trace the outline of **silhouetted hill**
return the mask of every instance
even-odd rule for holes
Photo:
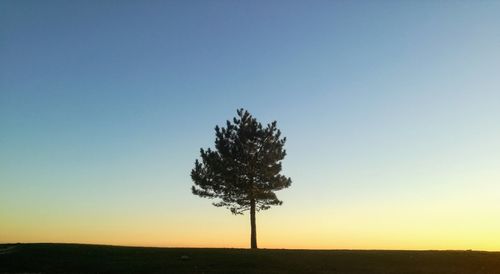
[[[387,251],[365,250],[279,250],[263,249],[257,250],[239,249],[130,247],[80,244],[0,244],[0,273],[404,273],[408,274],[417,273],[500,273],[500,252],[458,251]]]

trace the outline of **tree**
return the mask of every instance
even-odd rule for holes
[[[250,210],[251,232],[251,249],[257,249],[256,224],[256,212],[269,209],[272,205],[281,205],[283,201],[279,200],[274,192],[291,186],[291,179],[280,174],[282,167],[281,161],[285,158],[286,152],[283,148],[287,137],[281,138],[281,131],[276,128],[276,120],[264,127],[247,111],[240,108],[232,122],[228,120],[225,128],[216,126],[215,150],[209,149],[200,149],[201,161],[195,160],[195,166],[191,172],[191,177],[194,183],[192,187],[192,193],[204,198],[217,199],[212,205],[219,207],[227,207],[235,215],[241,214],[245,211]]]

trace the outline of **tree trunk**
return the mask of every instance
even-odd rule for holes
[[[256,212],[256,204],[254,199],[252,199],[251,202],[250,214],[251,226],[251,249],[257,249],[256,226],[256,220],[255,216]]]

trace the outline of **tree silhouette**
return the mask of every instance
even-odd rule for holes
[[[192,187],[192,193],[198,196],[218,200],[212,204],[218,207],[227,207],[234,215],[241,214],[246,210],[250,210],[251,229],[251,249],[257,248],[256,227],[256,211],[269,209],[272,205],[281,205],[283,201],[279,200],[274,192],[291,186],[291,179],[280,174],[282,167],[281,162],[286,154],[284,147],[286,137],[280,139],[281,133],[276,126],[276,120],[264,127],[247,111],[240,108],[237,112],[238,117],[233,118],[232,122],[228,120],[225,128],[215,127],[216,136],[215,143],[215,150],[209,149],[200,149],[201,161],[195,160],[195,166],[191,172],[191,177],[194,183]]]

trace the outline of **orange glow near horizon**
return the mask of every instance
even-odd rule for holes
[[[331,209],[330,215],[314,214],[299,209],[275,208],[257,215],[257,233],[259,248],[296,249],[382,249],[415,250],[475,250],[496,251],[500,250],[500,238],[497,233],[500,227],[500,220],[493,218],[486,212],[482,214],[472,207],[467,210],[450,211],[456,205],[452,204],[438,206],[434,205],[418,208],[409,206],[391,209],[390,205],[364,206],[348,209]],[[150,216],[129,216],[125,213],[106,220],[105,215],[74,219],[64,216],[42,216],[24,216],[15,220],[12,215],[1,215],[2,220],[9,220],[2,224],[2,232],[0,242],[46,242],[102,244],[136,246],[232,248],[249,248],[249,224],[247,215],[233,216],[224,210],[217,208],[207,207],[205,212],[189,217],[164,214],[164,219],[159,220]],[[294,210],[298,211],[295,215],[290,212]]]

